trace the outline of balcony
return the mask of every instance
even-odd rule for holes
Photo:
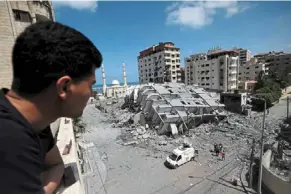
[[[237,67],[237,63],[232,63],[228,65],[230,66],[228,67]]]
[[[232,90],[237,88],[236,85],[232,85],[228,87],[230,88],[228,89],[231,89]]]
[[[237,74],[237,71],[229,71],[229,74]]]
[[[236,77],[232,77],[227,80],[231,82],[233,81],[237,81],[237,78]]]

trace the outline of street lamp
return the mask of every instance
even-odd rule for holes
[[[264,136],[265,123],[266,109],[266,100],[262,98],[259,99],[262,100],[264,102],[264,106],[263,121],[262,125],[261,140],[260,158],[259,174],[258,185],[258,194],[261,194],[262,182],[262,162],[263,154],[264,142],[263,144]]]

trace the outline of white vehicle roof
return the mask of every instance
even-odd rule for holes
[[[183,148],[185,147],[181,146],[173,150],[173,153],[176,155],[181,155],[186,151],[190,149],[194,149],[192,147],[188,148]]]

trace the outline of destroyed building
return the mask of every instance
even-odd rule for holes
[[[224,105],[219,103],[219,100],[214,98],[203,89],[196,86],[186,86],[183,84],[176,84],[173,83],[169,84],[164,84],[142,85],[135,93],[131,95],[127,101],[131,103],[129,106],[134,106],[136,110],[140,110],[141,112],[137,114],[139,118],[139,123],[142,125],[148,124],[151,128],[155,128],[159,134],[171,133],[175,135],[179,133],[183,133],[192,128],[204,122],[207,122],[213,120],[218,120],[225,117],[224,109]]]
[[[225,109],[230,111],[233,112],[245,115],[250,115],[251,111],[251,106],[247,104],[247,93],[238,93],[224,92],[220,94],[220,102],[224,104],[225,105]]]

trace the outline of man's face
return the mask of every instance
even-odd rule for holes
[[[92,95],[92,87],[95,83],[96,81],[95,77],[95,73],[91,73],[93,74],[89,76],[81,81],[75,82],[70,81],[68,82],[64,82],[64,84],[59,91],[62,90],[62,92],[59,92],[59,97],[61,100],[61,116],[63,117],[76,118],[81,116],[86,105],[89,99]]]

